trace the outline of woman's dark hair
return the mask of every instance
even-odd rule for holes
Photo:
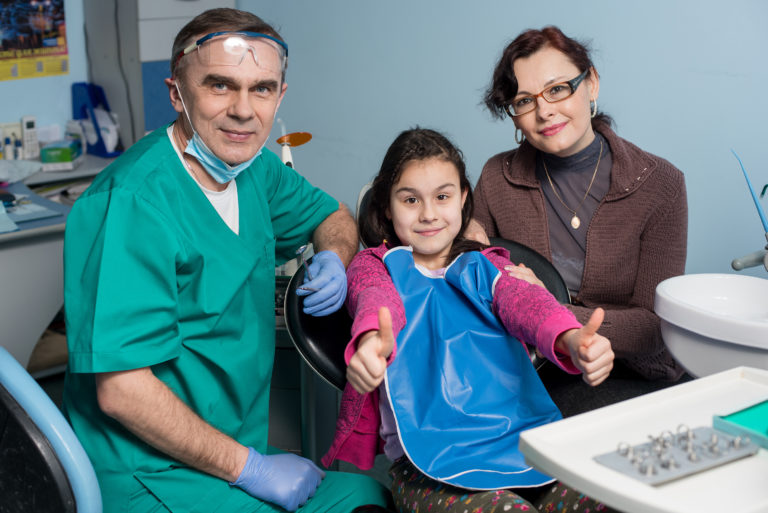
[[[458,171],[460,190],[468,192],[462,211],[462,224],[459,234],[454,241],[448,258],[449,262],[462,252],[472,250],[479,250],[487,247],[481,243],[464,239],[463,234],[473,214],[473,199],[471,185],[467,175],[462,153],[445,136],[434,130],[416,127],[400,133],[387,150],[380,169],[372,184],[367,209],[362,213],[361,228],[373,244],[378,245],[385,241],[391,248],[402,244],[397,236],[392,221],[386,216],[389,210],[391,190],[399,179],[405,166],[410,162],[436,158],[453,164]]]
[[[590,75],[596,75],[591,78],[597,78],[597,73],[590,57],[588,45],[567,36],[556,26],[547,26],[540,30],[530,29],[523,32],[514,39],[504,50],[495,68],[491,83],[487,89],[484,98],[485,105],[496,118],[502,119],[507,116],[504,106],[509,104],[514,98],[518,91],[518,81],[514,74],[514,63],[517,59],[528,57],[547,46],[551,47],[566,55],[580,71],[590,69]],[[593,126],[597,123],[603,123],[609,125],[613,123],[611,117],[606,114],[599,112],[592,120]]]

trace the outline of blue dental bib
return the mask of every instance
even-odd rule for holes
[[[563,418],[536,374],[523,343],[508,334],[492,311],[493,286],[500,273],[492,263],[479,252],[469,252],[461,255],[448,266],[444,278],[428,277],[416,268],[410,248],[400,247],[390,250],[384,257],[384,262],[404,303],[407,323],[397,338],[397,356],[386,372],[386,389],[395,416],[399,438],[407,456],[420,471],[433,479],[464,488],[480,490],[540,486],[554,480],[528,466],[518,448],[519,432]]]

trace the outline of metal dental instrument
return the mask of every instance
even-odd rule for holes
[[[308,279],[310,282],[313,278],[309,269],[309,265],[306,260],[305,257],[306,250],[308,249],[308,245],[306,244],[301,246],[301,247],[297,249],[296,253],[300,259],[305,268],[305,272]],[[318,289],[311,288],[302,286],[299,287],[299,289],[305,290],[313,292],[317,292]]]

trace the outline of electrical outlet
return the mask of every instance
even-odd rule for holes
[[[19,140],[22,136],[21,122],[15,123],[0,123],[0,136],[2,136],[2,140],[4,141],[6,137],[12,137],[14,133],[16,137]]]

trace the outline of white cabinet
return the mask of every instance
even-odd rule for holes
[[[168,60],[173,40],[180,29],[196,15],[208,9],[219,7],[234,7],[234,0],[228,2],[219,0],[137,0],[138,12],[139,40],[139,57],[142,62]]]
[[[184,18],[191,19],[198,14],[208,9],[220,7],[235,7],[235,1],[207,0],[137,0],[139,16],[141,20],[172,18]]]

